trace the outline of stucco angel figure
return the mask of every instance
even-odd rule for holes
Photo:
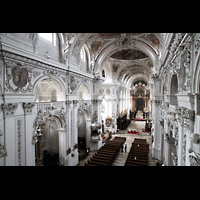
[[[74,77],[71,77],[70,82],[70,90],[73,92],[75,89],[77,85],[76,80]]]
[[[96,55],[92,54],[92,58],[90,63],[90,67],[91,71],[94,71],[95,61],[95,56]]]
[[[66,59],[67,59],[69,54],[70,48],[72,44],[73,38],[74,36],[72,34],[68,34],[66,37],[66,41],[65,44],[66,46],[64,50],[65,58]]]

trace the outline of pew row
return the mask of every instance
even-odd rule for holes
[[[121,145],[126,141],[126,138],[122,138],[118,137],[117,138],[109,141],[96,152],[85,165],[86,166],[111,166],[118,154],[120,150]]]
[[[146,143],[146,139],[141,139],[135,138],[134,142],[132,144],[129,154],[125,163],[125,166],[148,166],[148,160],[149,148],[149,144]]]

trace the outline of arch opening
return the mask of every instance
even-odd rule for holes
[[[91,93],[87,85],[83,84],[79,87],[78,92],[78,100],[91,100]]]
[[[52,117],[47,117],[44,119],[43,120],[37,128],[36,130],[37,134],[37,141],[35,144],[35,165],[38,166],[59,166],[59,132],[58,130],[61,126],[61,122],[59,118],[55,116],[50,116]]]
[[[178,92],[178,79],[176,74],[175,73],[172,77],[171,82],[171,86],[170,90],[171,88],[170,92],[171,90],[170,95],[170,104],[173,105],[178,105],[177,96],[176,95]]]
[[[36,96],[35,100],[37,101],[35,102],[50,102],[65,101],[65,92],[64,88],[60,82],[55,79],[50,78],[46,78],[44,79],[39,81],[36,86],[34,92],[34,93]]]

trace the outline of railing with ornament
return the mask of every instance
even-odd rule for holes
[[[37,113],[39,110],[44,110],[48,109],[48,108],[53,106],[54,108],[61,109],[63,106],[64,108],[65,102],[63,101],[59,101],[61,102],[36,102]]]

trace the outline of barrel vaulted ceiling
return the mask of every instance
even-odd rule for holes
[[[107,76],[108,76],[117,82],[131,85],[136,79],[140,79],[148,82],[151,74],[153,70],[155,70],[157,63],[161,56],[161,51],[163,40],[163,34],[159,33],[80,33],[76,34],[71,33],[71,35],[66,33],[66,37],[74,37],[72,46],[71,55],[72,56],[76,57],[81,48],[84,47],[85,51],[88,52],[88,56],[89,64],[94,63],[93,68],[94,73],[101,73],[104,68],[105,71]]]

